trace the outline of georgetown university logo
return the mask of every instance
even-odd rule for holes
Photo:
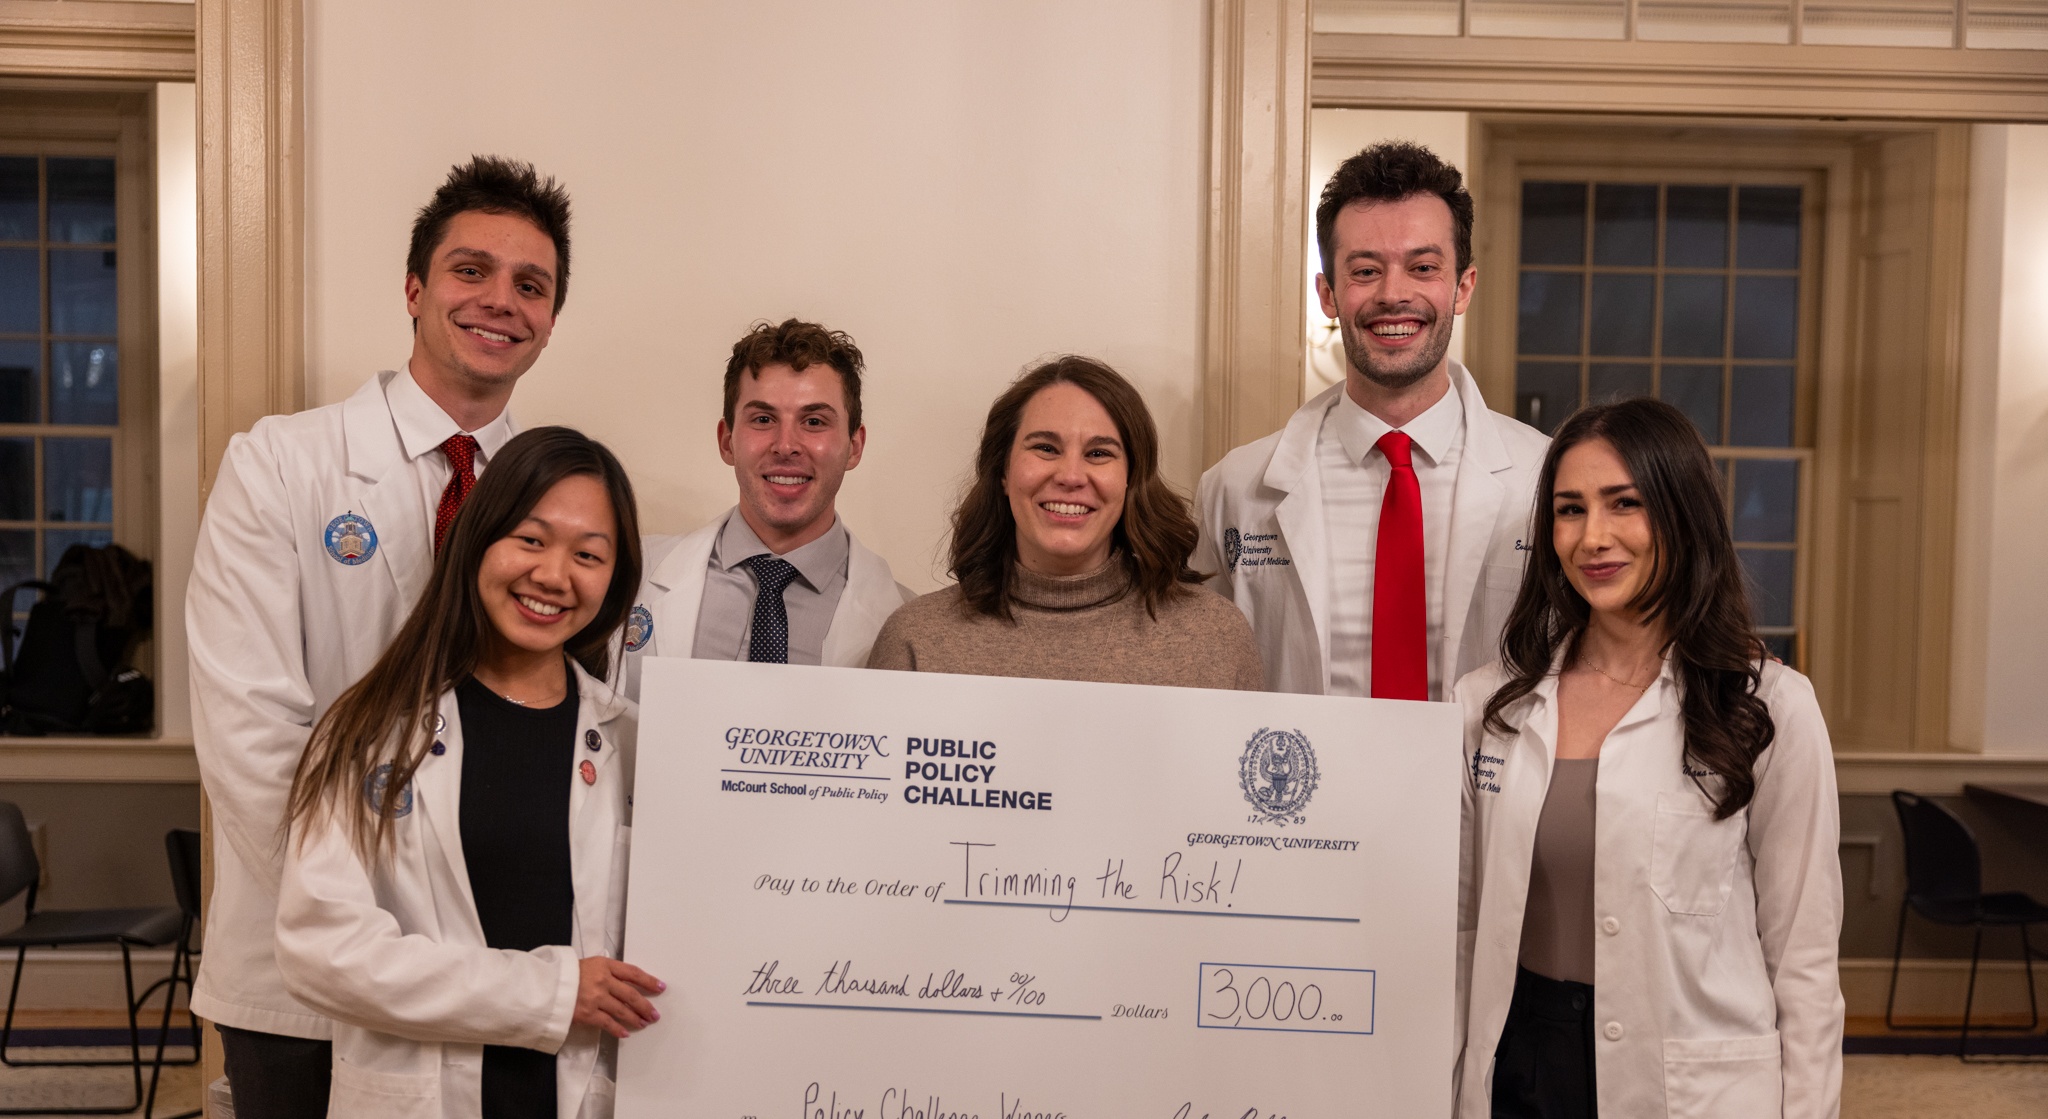
[[[329,555],[339,563],[352,566],[364,563],[374,555],[378,544],[377,534],[368,519],[350,511],[333,519],[325,529],[324,544]]]
[[[650,611],[643,605],[635,605],[631,611],[626,625],[624,649],[628,652],[637,652],[644,648],[654,631],[654,623]]]
[[[1240,783],[1245,797],[1261,814],[1249,818],[1253,822],[1270,822],[1280,825],[1306,822],[1301,814],[1317,787],[1319,777],[1314,753],[1306,737],[1298,730],[1291,731],[1261,728],[1249,741],[1240,763]]]
[[[393,767],[389,762],[380,765],[364,779],[363,786],[364,797],[373,814],[381,814],[392,773]],[[414,795],[409,783],[401,789],[395,806],[391,814],[394,819],[408,815],[413,808]]]
[[[1230,569],[1235,572],[1242,551],[1243,545],[1241,535],[1238,529],[1233,526],[1225,530],[1223,539],[1225,555]]]

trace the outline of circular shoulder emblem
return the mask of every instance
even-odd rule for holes
[[[351,511],[333,519],[326,528],[324,535],[324,545],[329,555],[338,562],[350,566],[361,564],[373,556],[378,546],[377,534],[368,519]]]
[[[1246,800],[1268,819],[1280,824],[1306,822],[1300,815],[1318,786],[1319,776],[1313,749],[1302,732],[1261,728],[1249,741],[1240,763],[1240,782]]]
[[[654,622],[648,608],[643,605],[635,605],[631,611],[626,625],[624,649],[628,652],[637,652],[643,649],[654,633]]]
[[[1225,530],[1223,540],[1225,555],[1230,568],[1233,572],[1237,566],[1242,553],[1242,539],[1238,528],[1232,527]]]
[[[363,794],[373,814],[382,814],[393,767],[390,763],[384,763],[366,777],[363,784]],[[401,818],[409,814],[413,807],[414,794],[409,784],[401,789],[391,813],[393,818]]]

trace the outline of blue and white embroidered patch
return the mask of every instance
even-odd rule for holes
[[[324,545],[329,555],[339,563],[352,566],[366,562],[375,554],[378,544],[376,531],[367,518],[350,511],[333,519],[326,528],[324,535]]]

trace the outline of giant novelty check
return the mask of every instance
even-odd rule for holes
[[[626,957],[667,981],[660,1020],[620,1046],[619,1119],[1045,1119],[1322,1119],[1448,1115],[1451,1082],[1461,720],[1451,705],[666,659],[644,663]]]

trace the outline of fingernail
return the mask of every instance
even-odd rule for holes
[[[667,986],[665,982],[657,981],[657,986],[658,990],[665,991]]]
[[[661,1016],[658,1011],[651,1011],[651,1015],[650,1022],[655,1021],[659,1021]]]

